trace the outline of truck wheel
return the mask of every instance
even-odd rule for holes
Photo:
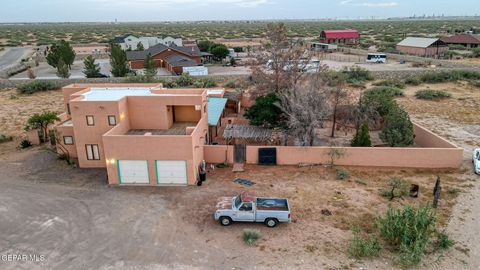
[[[231,218],[227,217],[220,217],[220,219],[219,220],[221,225],[224,226],[228,226],[232,224],[232,222]]]
[[[268,227],[272,228],[276,226],[278,222],[278,220],[273,218],[269,218],[265,220],[265,225]]]

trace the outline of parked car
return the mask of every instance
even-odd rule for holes
[[[290,222],[290,211],[288,199],[280,198],[258,198],[251,194],[246,192],[234,197],[224,197],[220,198],[217,204],[217,209],[214,214],[214,218],[219,221],[221,225],[226,226],[230,225],[234,222],[262,222],[269,227],[275,227],[280,222]]]
[[[473,153],[472,160],[474,168],[475,173],[480,175],[480,148],[478,148],[473,151]]]

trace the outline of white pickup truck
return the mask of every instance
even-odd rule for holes
[[[243,193],[234,197],[221,197],[217,204],[217,210],[215,211],[214,218],[219,221],[222,226],[227,226],[235,222],[262,222],[269,227],[275,227],[280,222],[291,222],[288,199],[274,198],[258,198],[251,194],[247,193]]]

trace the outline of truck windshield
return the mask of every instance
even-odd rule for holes
[[[235,207],[238,209],[240,206],[242,202],[241,200],[241,196],[239,194],[235,199]]]

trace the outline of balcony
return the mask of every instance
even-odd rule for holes
[[[131,129],[126,132],[125,135],[131,135],[150,136],[155,135],[159,136],[176,135],[190,135],[196,127],[198,123],[196,122],[176,122],[168,129]]]

